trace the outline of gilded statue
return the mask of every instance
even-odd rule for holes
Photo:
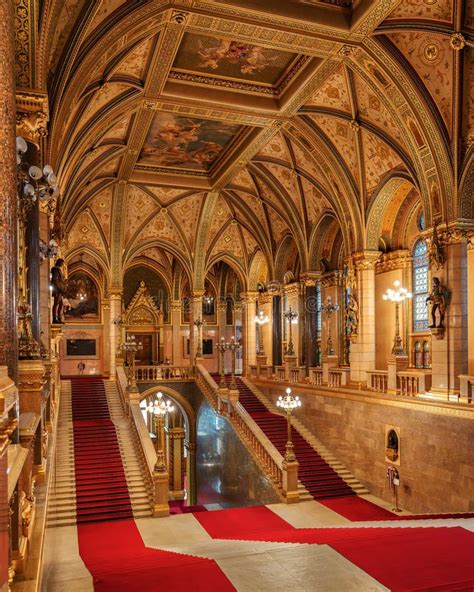
[[[431,311],[431,318],[432,320],[430,328],[444,328],[444,323],[447,301],[447,297],[446,292],[443,288],[438,277],[433,277],[432,282],[432,288],[431,292],[427,298],[426,303],[430,302],[432,306]],[[437,313],[438,311],[439,318],[438,325],[436,321]]]
[[[358,327],[359,315],[359,306],[357,301],[355,297],[352,293],[349,293],[348,300],[345,312],[345,321],[346,335],[350,337],[356,336]]]

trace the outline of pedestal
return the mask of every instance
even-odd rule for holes
[[[295,355],[285,355],[284,357],[285,373],[285,379],[288,381],[290,378],[290,368],[295,367],[297,364],[297,356]]]
[[[267,356],[264,354],[258,354],[256,357],[257,366],[266,366],[267,364]]]
[[[293,461],[289,462],[285,460],[282,465],[283,473],[282,477],[283,479],[283,494],[285,498],[285,503],[299,503],[298,478],[298,467],[299,465],[297,461]]]
[[[400,356],[402,355],[390,355],[388,359],[388,371],[387,394],[397,394],[397,373],[406,370],[408,366],[408,356],[406,355]]]
[[[153,513],[154,517],[164,517],[169,516],[169,506],[168,502],[169,494],[169,475],[167,471],[160,472],[154,471],[154,509]]]
[[[329,382],[329,371],[330,369],[338,366],[338,355],[323,355],[322,359],[323,379],[323,383],[326,384]]]

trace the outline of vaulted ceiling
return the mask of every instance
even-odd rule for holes
[[[263,261],[270,277],[277,277],[280,252],[291,235],[296,247],[301,270],[311,270],[325,230],[334,257],[367,248],[370,224],[386,235],[387,206],[395,202],[397,212],[406,200],[423,209],[427,220],[452,221],[473,212],[463,201],[462,184],[472,160],[474,128],[474,0],[295,0],[270,3],[266,0],[138,0],[43,0],[40,8],[33,0],[17,0],[19,10],[37,10],[38,30],[30,32],[31,60],[17,71],[18,86],[47,94],[49,105],[48,159],[59,173],[69,257],[84,251],[93,255],[115,283],[131,260],[142,257],[181,266],[196,285],[212,264],[224,258],[247,276],[257,277]]]

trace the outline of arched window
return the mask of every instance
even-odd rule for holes
[[[428,296],[428,264],[427,245],[425,240],[421,239],[415,245],[413,252],[413,329],[415,332],[426,331],[428,328],[428,308],[426,304],[426,299]]]
[[[316,319],[317,335],[319,339],[321,336],[322,325],[321,312],[321,286],[319,280],[316,284]]]

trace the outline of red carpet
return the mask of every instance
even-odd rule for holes
[[[294,446],[294,452],[299,463],[298,478],[314,498],[318,500],[326,498],[354,495],[353,491],[344,481],[323,459],[303,437],[292,427],[292,439]],[[287,438],[287,422],[285,417],[270,412],[244,383],[240,378],[236,377],[236,382],[239,393],[239,401],[253,419],[282,455],[284,455]],[[212,375],[217,383],[221,380],[218,375]],[[230,384],[230,377],[226,375],[226,380]]]
[[[446,528],[350,528],[298,529],[294,528],[264,506],[260,507],[233,509],[197,514],[196,518],[213,538],[240,540],[282,542],[310,544],[328,544],[339,553],[393,591],[409,591],[424,590],[465,591],[474,589],[474,563],[471,555],[474,544],[474,533],[460,527]]]
[[[145,547],[134,520],[127,520],[78,526],[80,555],[93,576],[95,592],[159,592],[220,591],[225,592],[235,590],[214,560],[153,549]]]
[[[104,385],[100,378],[71,379],[75,467],[77,519],[78,524],[100,521],[132,518],[133,514],[115,429],[110,417]]]
[[[75,461],[78,534],[80,555],[93,576],[95,592],[156,592],[160,589],[167,592],[210,591],[234,591],[233,587],[215,562],[207,559],[152,549],[145,547],[135,522],[124,518],[133,518],[133,514],[114,425],[110,419],[106,395],[102,379],[71,379]]]
[[[470,518],[474,518],[474,513],[425,514],[406,516],[401,516],[378,506],[369,501],[357,496],[350,496],[346,497],[332,499],[318,500],[321,504],[325,506],[351,521],[357,522],[360,521],[372,521],[395,520],[399,521],[431,519],[448,519],[453,518],[457,519]]]

